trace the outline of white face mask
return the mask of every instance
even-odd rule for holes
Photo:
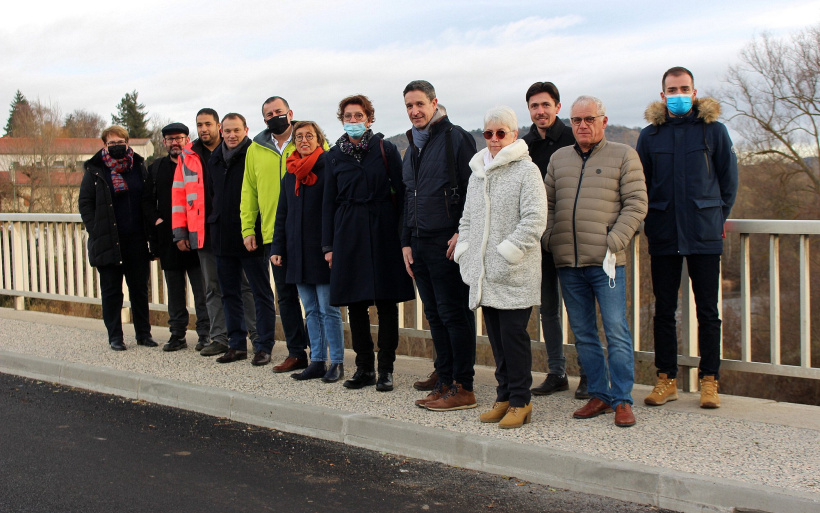
[[[603,262],[603,269],[609,279],[609,286],[614,289],[616,285],[615,279],[616,275],[616,255],[611,253],[611,252],[608,248]]]

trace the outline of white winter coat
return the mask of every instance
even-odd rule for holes
[[[471,172],[463,215],[460,221],[458,242],[455,248],[454,259],[459,264],[462,279],[470,288],[469,305],[474,310],[481,306],[507,310],[521,309],[540,304],[541,268],[540,240],[547,226],[547,198],[538,167],[531,161],[526,143],[519,139],[500,150],[491,163],[485,168],[484,159],[487,149],[480,150],[470,161]]]

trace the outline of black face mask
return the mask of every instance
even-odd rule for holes
[[[107,151],[110,157],[116,160],[124,159],[127,154],[127,147],[124,143],[120,145],[113,145],[107,147]]]
[[[287,118],[287,114],[283,114],[278,116],[274,116],[267,120],[266,119],[266,124],[273,134],[278,135],[282,134],[291,126]]]

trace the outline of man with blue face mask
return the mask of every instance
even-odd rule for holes
[[[672,67],[662,77],[661,101],[650,104],[644,115],[651,124],[642,130],[637,143],[637,150],[643,164],[649,200],[649,210],[645,220],[645,232],[648,239],[654,295],[656,299],[654,323],[655,361],[657,369],[657,383],[645,400],[646,405],[657,406],[677,399],[677,340],[675,316],[683,261],[685,257],[696,303],[700,360],[699,377],[701,390],[700,407],[719,408],[718,384],[720,360],[721,325],[717,303],[720,274],[720,259],[723,248],[723,229],[736,197],[738,182],[737,158],[726,127],[717,120],[720,113],[719,102],[710,98],[697,98],[692,72],[682,67]]]

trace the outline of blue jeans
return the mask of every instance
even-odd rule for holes
[[[411,245],[414,262],[411,267],[415,276],[416,283],[428,322],[436,353],[435,367],[440,383],[449,386],[455,381],[462,385],[465,390],[472,391],[473,387],[476,350],[476,337],[475,316],[469,307],[469,287],[462,281],[458,265],[446,257],[447,241],[453,235],[442,235],[434,237],[412,238]]]
[[[330,305],[330,284],[297,284],[298,292],[304,307],[311,352],[310,357],[312,362],[327,361],[328,346],[330,351],[330,363],[344,363],[344,341],[343,326],[340,309]]]
[[[631,393],[634,381],[634,355],[631,333],[626,320],[626,289],[624,266],[616,266],[615,288],[610,288],[609,279],[600,265],[577,268],[565,267],[559,268],[560,282],[571,328],[575,336],[578,354],[588,377],[588,389],[590,396],[595,397],[614,407],[622,403],[633,404]],[[605,356],[598,334],[597,320],[595,303],[596,299],[600,308],[607,344],[608,356]]]
[[[267,261],[266,257],[246,257],[216,256],[218,280],[222,294],[223,309],[225,316],[229,348],[242,351],[247,351],[247,326],[245,320],[241,288],[243,270],[252,289],[256,316],[257,340],[253,342],[255,350],[271,353],[274,343],[276,315],[273,292],[270,286]]]

